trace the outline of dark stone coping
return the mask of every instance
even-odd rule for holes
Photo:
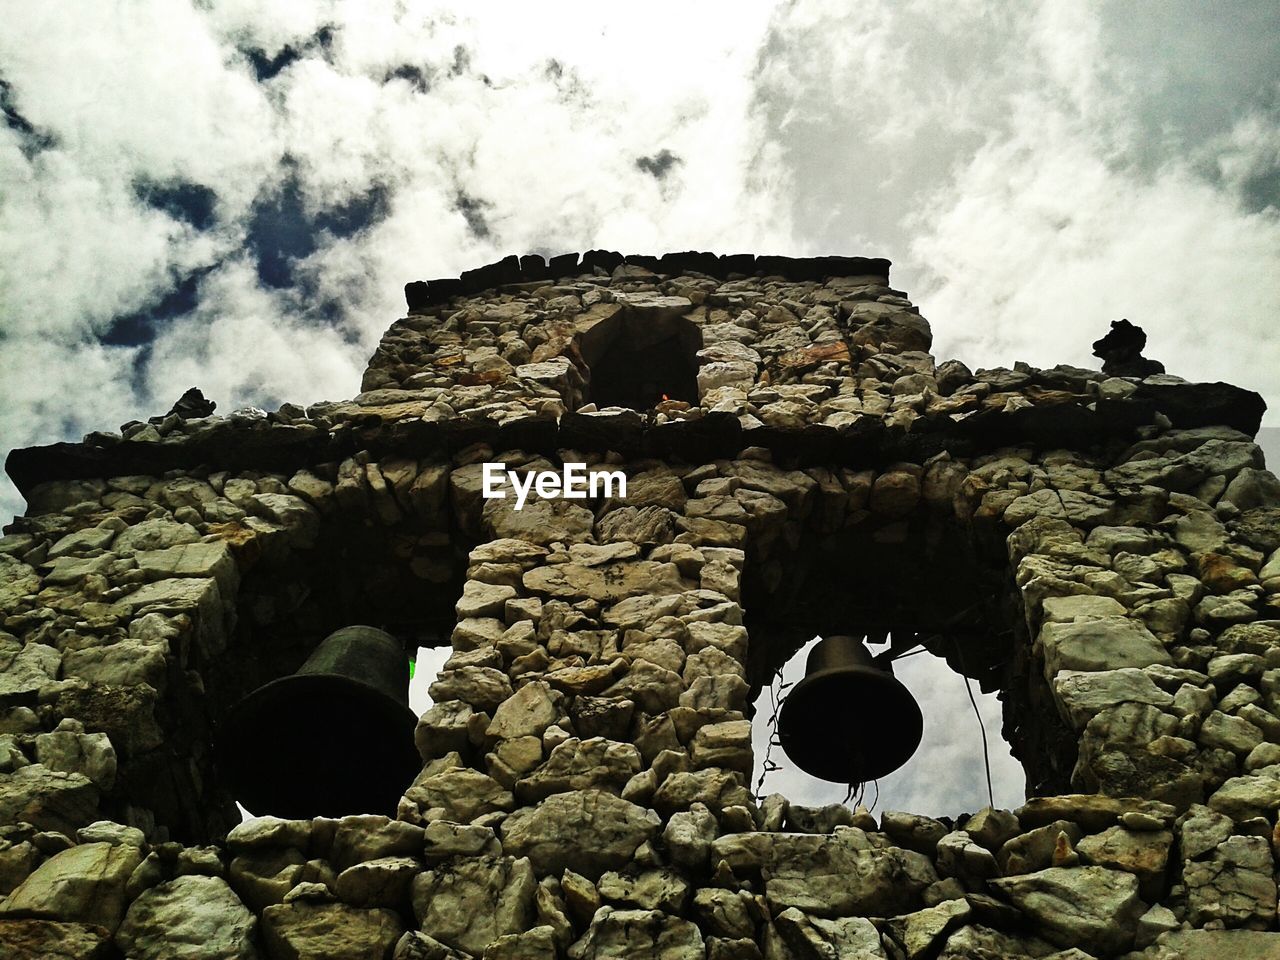
[[[587,273],[598,267],[610,272],[623,264],[638,266],[659,274],[680,275],[693,271],[724,280],[731,274],[770,276],[777,275],[796,282],[825,280],[833,277],[871,275],[883,278],[887,286],[891,261],[881,258],[829,256],[806,258],[744,254],[719,255],[706,252],[674,252],[659,256],[632,254],[625,255],[612,251],[592,250],[583,254],[569,253],[545,259],[541,255],[508,256],[501,260],[462,273],[460,277],[411,282],[405,285],[406,302],[410,312],[446,302],[453,297],[472,295],[509,284],[543,281],[550,282]]]
[[[12,450],[7,459],[6,470],[24,496],[46,481],[148,475],[203,467],[213,470],[254,469],[288,474],[303,467],[341,460],[363,449],[375,457],[448,455],[483,441],[499,452],[518,449],[552,455],[559,449],[618,452],[629,458],[662,458],[694,464],[732,457],[748,446],[771,448],[778,463],[860,468],[877,467],[898,461],[920,462],[943,451],[966,458],[1006,446],[1028,444],[1041,449],[1070,448],[1085,450],[1116,441],[1132,440],[1137,427],[1151,424],[1159,411],[1177,428],[1224,425],[1254,436],[1266,406],[1259,395],[1225,383],[1142,385],[1130,398],[1097,402],[1095,411],[1074,402],[1034,406],[1008,412],[984,411],[957,422],[944,415],[919,417],[908,432],[869,418],[844,433],[820,424],[793,431],[766,427],[744,432],[735,414],[709,413],[697,420],[652,424],[634,411],[606,417],[567,412],[560,420],[536,416],[501,425],[489,420],[387,423],[374,413],[345,422],[328,431],[311,424],[218,421],[181,440],[167,442],[61,443]]]

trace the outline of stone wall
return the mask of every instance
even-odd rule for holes
[[[888,281],[886,261],[613,257],[595,252],[582,261],[507,261],[458,281],[409,286],[410,313],[385,335],[354,401],[203,417],[175,413],[77,443],[15,452],[7,466],[30,503],[0,544],[0,939],[16,956],[525,958],[1102,957],[1268,957],[1280,954],[1275,860],[1280,844],[1280,488],[1253,442],[1262,402],[1241,389],[1157,375],[1138,381],[1070,367],[976,370],[931,357],[929,325]],[[1026,805],[946,818],[801,806],[751,793],[750,702],[761,684],[812,634],[885,629],[941,636],[931,648],[1005,701],[1005,734],[1029,773]],[[210,753],[211,732],[241,694],[294,669],[328,631],[359,621],[452,649],[415,735],[424,766],[394,812],[312,821],[239,820]],[[667,400],[644,412],[591,405],[592,338],[642,350],[645,331],[687,329],[697,332],[698,402]],[[579,461],[628,473],[626,500],[484,501],[480,465],[488,460],[531,471]]]

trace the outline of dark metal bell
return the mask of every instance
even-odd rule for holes
[[[235,798],[253,814],[296,819],[366,813],[395,814],[397,802],[422,767],[413,739],[417,718],[408,705],[409,666],[402,644],[384,631],[368,626],[349,626],[333,633],[320,643],[297,672],[259,687],[233,707],[217,735],[216,754],[219,770]]]
[[[922,738],[923,718],[918,704],[904,685],[894,677],[888,664],[880,665],[859,639],[848,636],[832,636],[819,641],[811,650],[806,663],[806,675],[784,699],[778,718],[778,738],[788,757],[803,771],[824,780],[847,784],[870,782],[898,769],[913,755]]]

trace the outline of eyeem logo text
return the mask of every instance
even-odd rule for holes
[[[508,481],[515,492],[515,510],[521,510],[531,490],[543,499],[585,499],[600,496],[626,498],[626,476],[622,471],[588,470],[585,463],[564,463],[562,474],[555,471],[529,471],[522,479],[517,471],[506,471],[505,464],[485,462],[482,473],[483,483],[482,494],[485,499],[506,499],[507,493],[501,486]]]

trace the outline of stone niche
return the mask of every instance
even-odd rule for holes
[[[1280,487],[1254,443],[1262,400],[1239,387],[1067,367],[971,369],[931,356],[929,324],[889,281],[887,260],[674,254],[655,259],[593,251],[583,256],[511,258],[456,278],[410,284],[408,313],[383,336],[354,399],[219,416],[192,394],[167,415],[71,443],[14,451],[6,465],[29,505],[0,540],[0,950],[13,957],[314,957],[797,960],[826,957],[1187,959],[1280,956],[1275,880],[1280,782]],[[886,632],[911,637],[1003,699],[1006,737],[1028,773],[1024,806],[948,817],[797,804],[751,793],[751,702],[763,683],[814,633]],[[423,764],[394,811],[309,820],[239,819],[209,746],[226,712],[246,691],[294,671],[327,633],[354,622],[382,627],[406,645],[450,648],[413,738]],[[482,497],[485,462],[527,472],[578,462],[627,474],[627,495],[515,503]]]
[[[578,346],[589,371],[587,398],[598,407],[621,407],[646,412],[664,401],[682,401],[695,406],[698,402],[698,351],[702,346],[702,330],[684,316],[693,305],[684,297],[624,296],[613,304],[615,310],[586,329],[579,338]]]

